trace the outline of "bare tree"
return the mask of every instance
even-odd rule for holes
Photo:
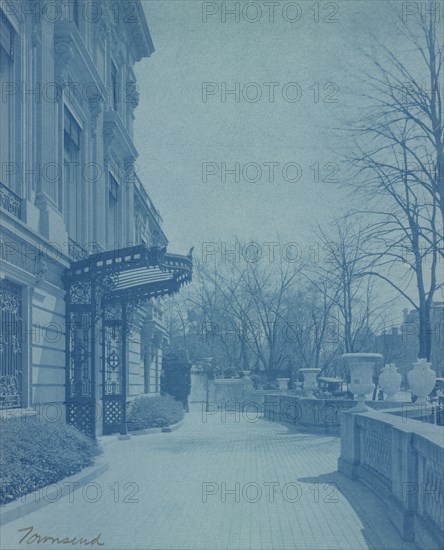
[[[444,35],[440,18],[432,15],[428,17],[420,17],[399,23],[397,30],[404,40],[404,44],[410,44],[412,48],[405,48],[403,56],[378,43],[371,53],[363,52],[367,59],[374,68],[372,72],[366,71],[362,80],[369,88],[365,96],[370,102],[369,114],[362,118],[358,126],[352,124],[353,129],[358,131],[359,137],[366,136],[366,150],[374,159],[377,154],[379,161],[386,171],[401,174],[405,172],[412,184],[423,187],[431,197],[430,202],[438,205],[442,225],[444,214],[444,110],[443,106],[444,90],[443,66],[444,60]],[[399,153],[399,158],[404,157],[405,163],[396,162],[396,157],[391,154],[395,151]],[[429,0],[430,8],[434,8],[434,2]]]
[[[183,347],[187,349],[187,338],[191,324],[188,316],[186,290],[177,295],[166,298],[163,303],[163,309],[164,323],[171,343],[174,342],[180,341]]]
[[[337,353],[339,342],[336,325],[332,316],[334,304],[325,280],[320,280],[315,283],[302,281],[298,283],[298,290],[290,297],[288,310],[282,318],[286,339],[289,344],[293,370],[295,374],[300,368],[321,368],[323,372],[331,373],[331,363],[333,358]]]
[[[281,320],[288,303],[288,299],[297,272],[291,264],[286,264],[282,259],[277,264],[262,264],[258,262],[229,263],[223,274],[220,268],[217,275],[212,281],[224,297],[225,308],[239,322],[241,342],[249,347],[266,373],[270,376],[276,371],[284,367],[288,359],[285,337]]]
[[[190,288],[188,299],[189,307],[195,317],[194,326],[194,332],[197,339],[196,345],[204,355],[208,354],[220,363],[219,367],[235,367],[240,364],[245,371],[249,369],[249,359],[246,350],[245,335],[242,329],[242,320],[234,309],[228,306],[223,290],[223,270],[217,265],[196,261],[194,267],[194,281]]]
[[[366,238],[366,230],[355,223],[352,216],[348,215],[332,222],[328,228],[318,228],[319,253],[312,263],[302,272],[318,290],[324,294],[329,303],[328,308],[330,323],[334,322],[337,327],[336,332],[343,345],[343,351],[348,353],[361,351],[369,345],[374,332],[378,329],[381,318],[380,311],[382,304],[374,299],[374,285],[368,273],[369,258],[367,252],[363,249]]]
[[[356,150],[350,159],[358,169],[353,187],[361,192],[367,208],[358,210],[357,215],[367,217],[369,225],[366,235],[366,252],[372,260],[367,273],[384,281],[398,292],[419,314],[419,357],[430,359],[431,347],[430,315],[434,297],[443,284],[439,276],[439,261],[443,259],[444,173],[444,134],[442,69],[443,63],[443,43],[438,20],[431,17],[424,20],[419,17],[413,26],[402,25],[401,31],[413,46],[404,60],[384,46],[379,46],[380,58],[371,56],[376,72],[364,76],[372,86],[368,97],[371,102],[369,113],[353,126]]]

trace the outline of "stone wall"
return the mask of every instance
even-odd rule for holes
[[[213,410],[215,404],[219,409],[240,411],[247,410],[251,412],[255,411],[258,415],[262,415],[264,411],[265,396],[267,392],[264,390],[255,390],[252,382],[249,378],[233,379],[208,379],[207,375],[203,373],[192,373],[190,403],[197,402],[207,402]]]
[[[328,399],[320,399],[281,394],[274,394],[266,393],[264,403],[264,417],[269,420],[286,422],[306,427],[330,429],[336,429],[339,434],[340,420],[340,413],[349,410],[355,406],[356,402],[352,400]],[[367,405],[372,408],[377,409],[384,409],[396,407],[402,407],[402,403],[398,403],[386,401],[368,401]]]
[[[251,400],[251,393],[253,390],[253,385],[250,379],[241,378],[243,379],[217,379],[213,381],[209,389],[209,402],[224,406],[226,410],[235,410],[241,408]]]
[[[208,374],[204,372],[191,372],[191,389],[189,399],[189,403],[201,403],[207,401],[207,393],[209,385]]]

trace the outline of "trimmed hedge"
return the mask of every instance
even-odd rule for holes
[[[137,397],[128,408],[127,415],[127,426],[130,431],[158,427],[166,427],[178,422],[184,417],[184,409],[182,405],[172,397],[168,395],[161,395],[152,397],[144,396]]]
[[[96,442],[72,426],[58,422],[54,423],[43,422],[35,417],[29,417],[4,420],[0,421],[0,504],[5,504],[29,493],[61,480],[80,471],[84,468],[93,464],[97,455],[101,452]]]

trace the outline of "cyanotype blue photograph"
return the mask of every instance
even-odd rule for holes
[[[109,550],[443,550],[444,537],[444,0],[215,0],[0,0],[0,550],[90,548]]]

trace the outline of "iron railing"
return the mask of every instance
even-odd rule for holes
[[[22,204],[23,202],[21,198],[7,186],[0,181],[0,207],[4,210],[21,220],[23,212]]]

